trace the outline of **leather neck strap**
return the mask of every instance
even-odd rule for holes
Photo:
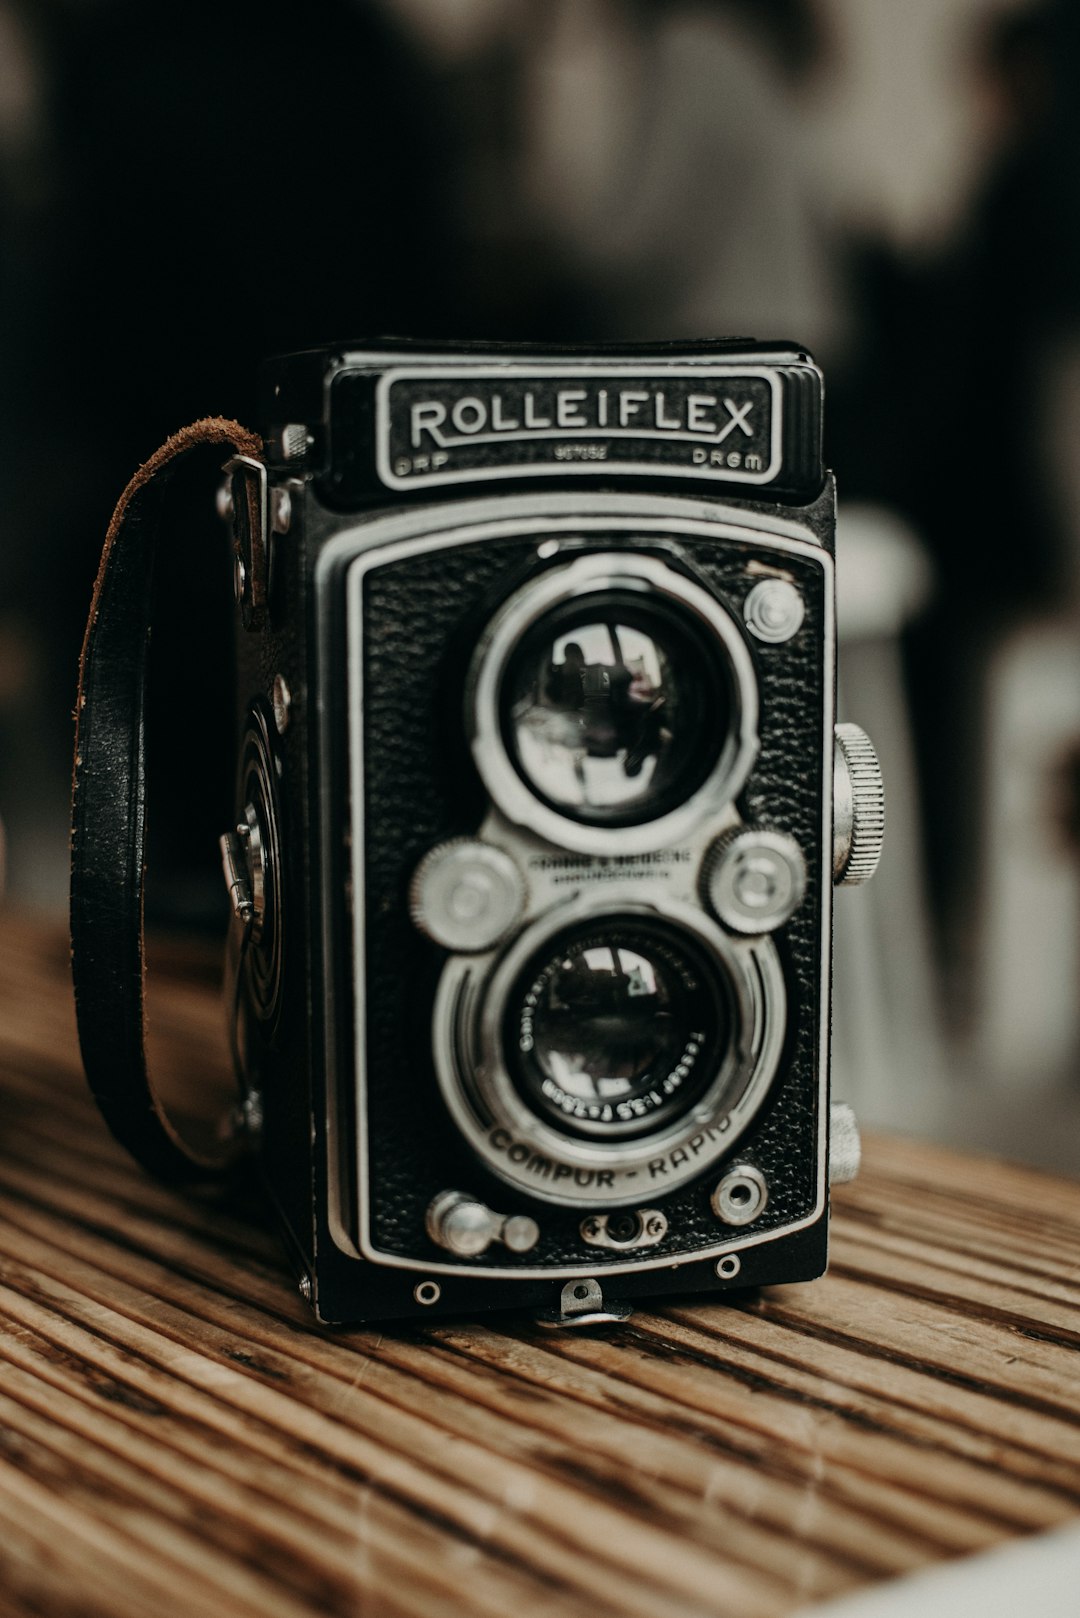
[[[220,1174],[237,1149],[227,1140],[218,1152],[198,1150],[184,1140],[166,1116],[150,1079],[145,1042],[145,957],[143,928],[146,815],[145,685],[151,618],[153,568],[163,494],[172,471],[196,451],[215,447],[258,459],[263,448],[258,437],[231,420],[215,418],[198,421],[170,438],[132,478],[115,509],[106,538],[81,656],[73,788],[71,922],[72,958],[80,1047],[90,1087],[113,1134],[152,1174],[176,1182]]]

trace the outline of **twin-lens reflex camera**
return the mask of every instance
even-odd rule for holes
[[[256,1147],[301,1287],[322,1321],[350,1322],[515,1309],[567,1328],[623,1319],[634,1300],[809,1279],[826,1268],[829,1180],[855,1172],[859,1140],[849,1108],[829,1104],[832,888],[872,875],[885,827],[880,773],[871,743],[854,724],[835,725],[834,485],[822,462],[822,373],[798,345],[741,341],[583,351],[381,341],[286,355],[265,366],[261,443],[232,441],[219,501],[235,546],[238,709],[236,816],[220,845],[234,915],[227,998],[242,1092],[235,1131]],[[122,1121],[118,1131],[151,1167],[171,1171]]]

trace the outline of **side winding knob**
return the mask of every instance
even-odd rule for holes
[[[885,826],[885,805],[882,772],[875,750],[866,733],[858,725],[843,723],[835,726],[834,769],[834,799],[833,872],[835,885],[856,885],[867,881],[876,871],[882,849]]]

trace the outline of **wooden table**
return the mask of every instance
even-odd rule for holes
[[[606,1336],[548,1335],[516,1321],[338,1332],[315,1329],[261,1223],[261,1208],[158,1189],[113,1146],[84,1092],[74,1041],[64,939],[58,929],[0,917],[0,1610],[11,1613],[296,1618],[297,1614],[641,1617],[774,1614],[1033,1532],[1075,1516],[1080,1496],[1080,1187],[1018,1168],[898,1140],[872,1139],[861,1180],[838,1195],[833,1270],[823,1282],[744,1296],[729,1306],[685,1304],[642,1313]],[[157,1022],[178,1063],[199,1059],[220,1018],[213,992],[194,980],[171,988]]]

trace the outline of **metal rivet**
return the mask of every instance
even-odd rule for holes
[[[283,676],[279,673],[275,675],[272,686],[271,697],[274,720],[278,733],[284,735],[289,723],[292,698],[289,688]]]
[[[238,605],[244,600],[247,586],[247,571],[243,559],[239,555],[234,558],[234,566],[233,579],[235,599]]]
[[[730,1279],[737,1275],[741,1268],[741,1262],[738,1256],[734,1254],[729,1254],[720,1258],[716,1263],[715,1272],[720,1279]]]
[[[438,1302],[441,1296],[441,1287],[433,1281],[425,1281],[420,1283],[414,1288],[413,1295],[416,1302],[425,1306],[433,1305]]]
[[[245,1098],[238,1109],[243,1133],[251,1137],[257,1137],[261,1134],[264,1118],[262,1096],[258,1090],[252,1090]]]

